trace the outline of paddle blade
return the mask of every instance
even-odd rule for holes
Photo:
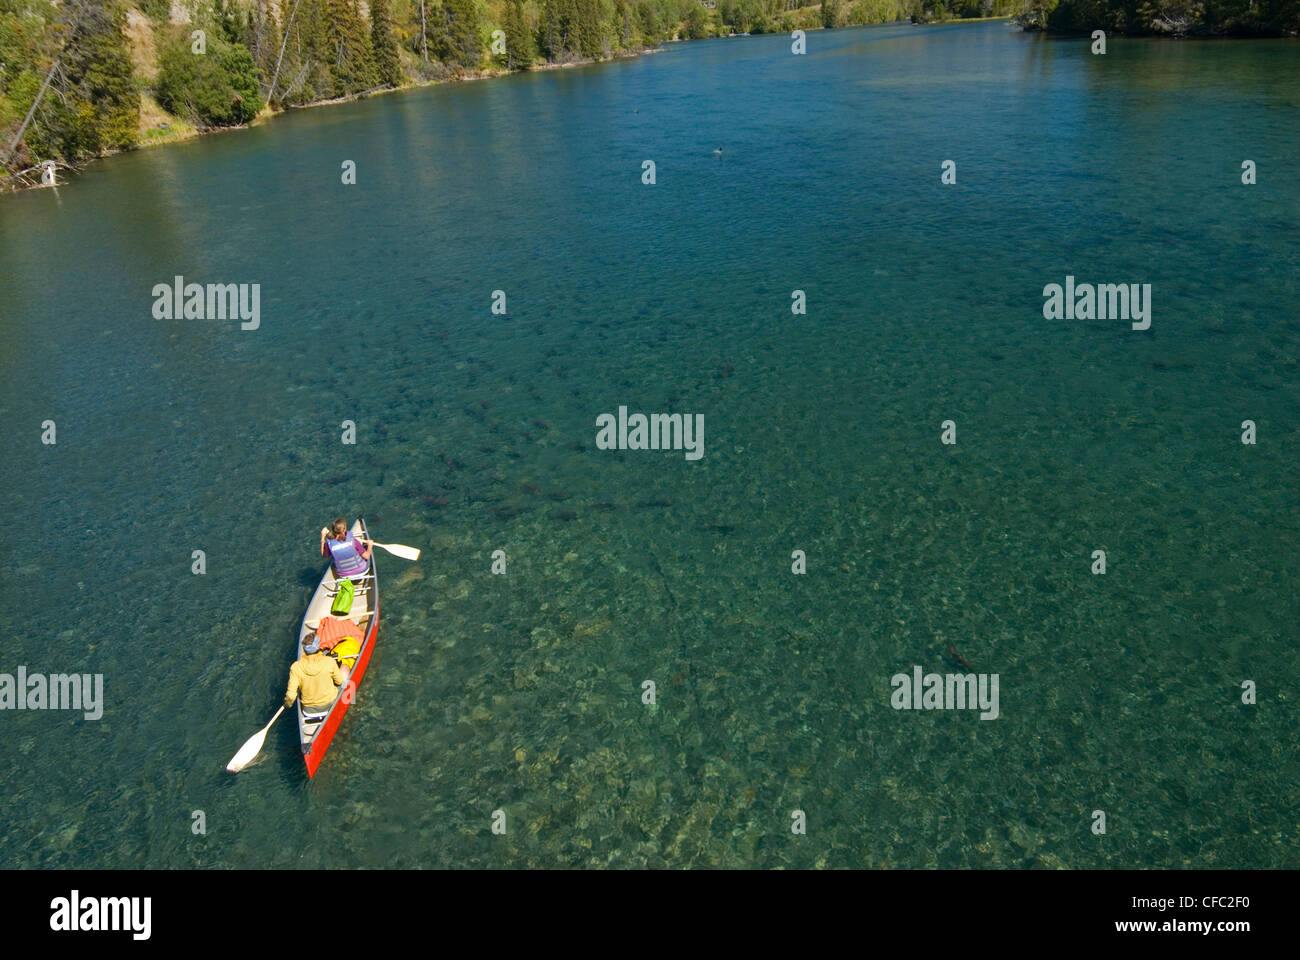
[[[268,732],[285,709],[282,705],[267,724],[244,744],[228,764],[226,768],[228,772],[238,772],[254,760],[260,752]]]
[[[268,728],[263,728],[246,742],[228,764],[226,768],[228,772],[239,772],[258,756],[265,741]]]
[[[419,559],[421,551],[419,549],[408,546],[397,544],[388,544],[376,543],[375,545],[395,555],[408,560],[414,561]]]

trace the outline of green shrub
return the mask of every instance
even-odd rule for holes
[[[682,35],[687,39],[703,39],[711,36],[708,17],[698,2],[689,7],[685,22],[685,28]]]
[[[250,52],[244,46],[209,36],[205,55],[193,53],[188,39],[171,38],[164,43],[160,53],[157,86],[158,102],[168,111],[201,126],[228,126],[246,123],[252,120],[262,108],[263,102],[259,94],[258,72]]]

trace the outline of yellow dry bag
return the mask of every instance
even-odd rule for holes
[[[335,645],[331,652],[337,659],[341,667],[350,669],[354,666],[361,647],[360,641],[352,637],[345,637]]]

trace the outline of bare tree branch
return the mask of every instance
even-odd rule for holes
[[[269,105],[274,95],[274,90],[278,79],[281,63],[287,43],[292,25],[300,0],[296,0],[288,22],[285,27],[284,34],[281,47],[271,81],[268,88],[267,99]]]
[[[61,63],[64,55],[77,38],[86,10],[85,0],[78,2],[74,1],[75,16],[66,40],[59,49],[29,110],[10,143],[4,158],[5,163],[11,161],[17,150],[18,146],[37,112],[47,91],[57,76],[62,78]]]

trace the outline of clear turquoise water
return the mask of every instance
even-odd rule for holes
[[[0,389],[14,612],[0,670],[103,672],[108,706],[98,723],[55,712],[0,713],[1,864],[11,867],[562,866],[1300,867],[1296,806],[1297,438],[1300,86],[1295,42],[1111,41],[1107,56],[991,23],[928,29],[896,26],[811,34],[805,58],[778,36],[683,44],[638,60],[417,91],[298,113],[260,127],[94,163],[70,185],[0,202]],[[315,531],[335,514],[365,514],[376,537],[423,547],[418,565],[382,555],[383,621],[376,659],[318,777],[308,783],[288,725],[275,728],[259,765],[233,778],[222,767],[281,697],[296,624],[320,572]],[[1001,681],[1001,717],[891,710],[889,678],[916,665],[945,673],[947,644]],[[705,414],[706,457],[595,450],[595,416],[618,407]],[[192,280],[262,284],[262,329],[243,333],[230,321],[153,321],[151,287],[179,273]],[[1119,321],[1043,321],[1041,289],[1070,273],[1087,282],[1151,282],[1156,293],[1151,331]],[[958,161],[958,186],[939,184],[941,160]],[[1259,163],[1259,184],[1240,185],[1241,159]],[[808,575],[789,574],[792,549],[808,551]],[[337,442],[344,418],[359,425],[355,448]],[[488,313],[494,289],[507,291],[509,316]],[[1259,424],[1259,445],[1239,443],[1241,420]],[[944,419],[958,422],[958,446],[938,443]],[[639,702],[644,679],[659,683],[655,710]],[[788,310],[794,288],[808,291],[808,316]],[[43,419],[59,424],[55,448],[38,442]],[[790,835],[792,809],[808,813],[808,835]],[[190,575],[193,549],[208,551],[208,574]],[[1259,684],[1259,704],[1240,704],[1242,680]],[[1109,553],[1105,578],[1088,572],[1097,548]],[[355,188],[338,184],[346,159],[359,165]],[[488,572],[496,548],[509,555],[506,577]],[[640,184],[642,160],[657,161],[657,185]],[[1089,832],[1093,809],[1107,811],[1107,835]],[[506,836],[488,830],[497,808],[508,812]]]

